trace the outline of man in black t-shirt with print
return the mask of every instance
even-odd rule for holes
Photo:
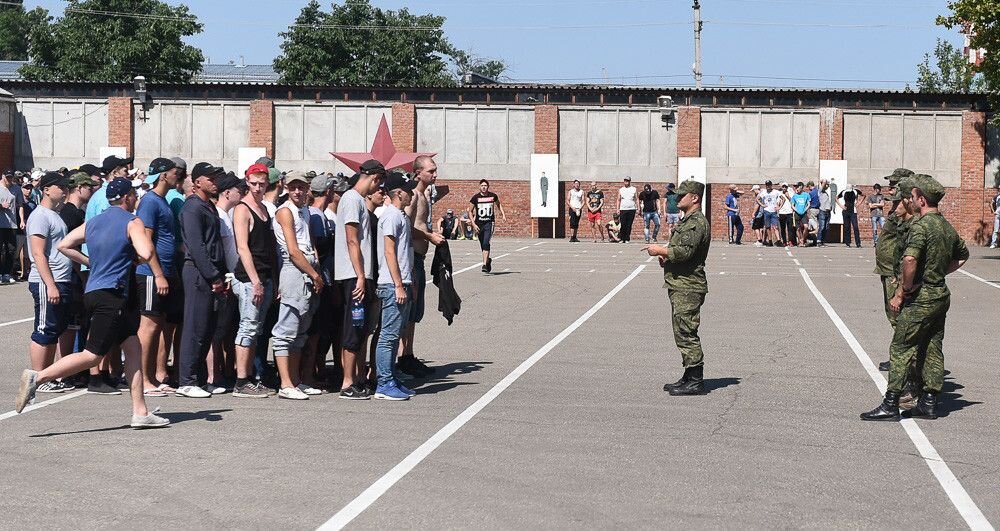
[[[860,248],[861,244],[856,205],[863,196],[858,190],[854,189],[853,185],[848,184],[845,190],[839,193],[837,196],[838,203],[842,210],[844,242],[848,248],[851,244],[851,234],[852,228],[856,247]]]
[[[599,233],[602,242],[605,242],[604,232],[602,224],[602,209],[604,205],[604,194],[598,187],[597,182],[592,182],[591,188],[586,195],[587,219],[590,224],[592,231],[593,241],[595,244]]]
[[[473,196],[470,201],[471,205],[469,209],[470,216],[473,221],[473,229],[479,236],[480,244],[483,255],[483,261],[482,272],[487,273],[491,271],[490,242],[493,233],[497,209],[506,223],[506,216],[502,208],[499,197],[495,193],[489,192],[489,182],[483,178],[480,182],[480,192]]]

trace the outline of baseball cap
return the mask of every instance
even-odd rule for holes
[[[310,183],[310,189],[312,192],[321,194],[328,191],[333,183],[333,179],[325,174],[320,174],[313,178]]]
[[[216,185],[220,194],[225,191],[231,188],[235,188],[239,186],[241,179],[231,172],[228,172],[219,177],[216,183]]]
[[[133,163],[135,157],[121,158],[115,155],[110,155],[112,156],[106,157],[102,163],[102,169],[104,173],[109,173],[115,169],[121,167],[126,166]]]
[[[677,195],[682,196],[691,193],[698,195],[700,197],[704,197],[705,185],[692,179],[688,179],[680,184],[677,189]]]
[[[383,189],[388,192],[397,189],[402,189],[406,191],[411,192],[415,189],[418,183],[410,175],[397,171],[393,171],[388,173],[382,185]]]
[[[764,184],[767,185],[773,185],[773,182],[770,180],[766,180]]]
[[[631,182],[631,180],[630,176],[625,176],[624,179],[624,181],[629,182]]]
[[[331,189],[335,192],[342,193],[347,191],[350,187],[347,179],[342,173],[338,173],[333,179],[333,183]]]
[[[39,189],[43,189],[49,186],[55,185],[68,187],[70,180],[61,173],[55,172],[46,172],[39,181],[37,185]]]
[[[268,168],[274,168],[275,165],[274,160],[266,156],[258,158],[255,162],[255,164],[261,164]]]
[[[168,171],[177,167],[175,162],[170,159],[160,157],[155,159],[149,164],[148,175],[145,181],[146,184],[153,185],[158,179],[161,173]]]
[[[102,173],[101,169],[92,164],[83,164],[77,169],[81,172],[83,172],[92,177],[96,176],[100,176]]]
[[[386,170],[381,162],[373,159],[370,159],[361,164],[358,172],[369,175],[382,174],[386,174]]]
[[[95,186],[100,184],[85,172],[79,171],[69,177],[69,187],[88,186]]]
[[[797,187],[803,187],[805,186],[803,182],[802,181],[798,181],[795,185]]]
[[[454,214],[454,210],[450,208],[448,209],[447,209],[446,213],[450,214]]]
[[[280,181],[282,177],[282,175],[280,171],[272,167],[268,168],[268,178],[269,184],[274,184]]]
[[[185,160],[179,157],[173,157],[169,159],[174,163],[176,168],[186,173],[187,169],[187,165]]]
[[[107,190],[106,195],[109,202],[111,202],[119,200],[126,196],[132,189],[132,182],[125,178],[119,177],[112,180],[107,186]]]
[[[245,177],[253,174],[269,174],[269,169],[266,165],[259,163],[255,163],[247,168],[245,172]]]
[[[224,168],[220,167],[216,167],[207,162],[198,162],[193,168],[191,172],[192,179],[196,179],[203,176],[212,176],[225,172]]]
[[[290,185],[293,181],[294,182],[298,181],[309,184],[309,180],[304,172],[297,170],[293,170],[286,173],[284,177],[286,185]]]
[[[760,189],[760,185],[759,184],[755,184],[751,186],[751,190],[755,191]]]

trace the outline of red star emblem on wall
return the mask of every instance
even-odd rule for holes
[[[401,153],[396,151],[385,116],[383,115],[370,152],[330,152],[333,156],[345,164],[353,171],[358,172],[361,164],[370,159],[378,160],[387,169],[401,168],[407,171],[413,171],[413,161],[420,156],[428,156],[433,157],[437,153]]]

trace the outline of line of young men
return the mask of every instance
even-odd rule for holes
[[[657,243],[661,226],[661,219],[665,219],[666,224],[665,241],[669,243],[670,235],[681,218],[681,211],[678,207],[679,195],[675,192],[673,183],[668,183],[662,200],[659,192],[649,184],[645,184],[642,191],[638,191],[631,183],[630,177],[625,177],[622,187],[618,191],[616,210],[610,220],[603,224],[603,209],[605,205],[605,195],[596,182],[592,182],[589,190],[583,192],[579,180],[574,180],[571,187],[566,194],[566,209],[569,214],[570,227],[572,232],[569,242],[578,242],[579,223],[585,211],[587,220],[590,224],[593,242],[606,241],[626,243],[630,241],[632,223],[637,211],[641,207],[643,222],[645,243]]]
[[[106,355],[125,351],[126,374],[133,397],[133,427],[153,427],[167,424],[167,420],[148,413],[143,398],[151,396],[177,395],[201,399],[226,390],[216,384],[228,338],[236,347],[229,349],[236,380],[235,396],[264,397],[272,393],[261,382],[265,365],[255,350],[276,286],[281,299],[272,331],[281,398],[301,399],[322,392],[304,381],[317,375],[312,369],[321,364],[301,357],[306,340],[316,345],[316,333],[309,334],[312,314],[324,306],[329,312],[336,304],[320,304],[320,293],[335,296],[338,290],[323,289],[334,279],[346,294],[341,300],[357,299],[363,309],[372,303],[376,259],[389,253],[407,265],[413,252],[411,245],[395,234],[389,249],[402,245],[398,254],[384,250],[373,257],[376,235],[370,212],[384,203],[383,194],[395,192],[394,208],[407,207],[408,225],[424,244],[412,255],[414,266],[397,267],[381,278],[402,287],[398,272],[418,281],[405,283],[417,303],[414,313],[396,312],[406,317],[397,335],[405,337],[400,368],[422,377],[432,371],[412,355],[414,325],[422,315],[427,242],[440,243],[444,238],[425,230],[428,211],[425,198],[410,205],[413,189],[426,187],[436,178],[436,167],[430,158],[417,160],[417,181],[392,173],[380,189],[386,171],[377,161],[366,161],[360,172],[344,183],[299,172],[282,175],[262,162],[249,167],[244,180],[206,162],[193,167],[190,192],[186,200],[179,190],[187,165],[182,160],[157,158],[151,164],[146,183],[152,187],[137,208],[133,184],[120,176],[132,160],[109,157],[101,169],[85,165],[71,177],[52,172],[43,182],[43,207],[31,228],[39,249],[33,270],[41,281],[30,284],[36,302],[31,368],[23,372],[15,407],[21,411],[37,392],[61,392],[68,388],[61,380],[81,370],[92,369],[88,390],[110,394],[120,392],[101,365],[119,356]],[[363,343],[371,332],[371,318],[359,324],[356,313],[340,311],[344,316],[342,398],[363,399],[372,396],[365,382]],[[167,348],[174,338],[166,333],[168,319],[182,326],[177,350],[180,386],[175,391],[167,382]],[[75,318],[90,326],[81,335],[87,342],[79,349],[67,347],[53,364],[55,345]],[[76,271],[87,319],[74,309],[72,260],[83,266]],[[94,191],[99,184],[90,174],[106,177],[108,184]],[[287,200],[278,207],[275,202],[284,186]],[[392,326],[382,328],[389,343],[393,339]],[[349,200],[337,213],[341,193]],[[143,263],[132,275],[133,258]],[[175,257],[182,257],[183,268],[174,267]],[[382,385],[413,394],[400,385]],[[378,398],[393,398],[391,393],[374,393]],[[310,188],[313,195],[312,205],[307,204]],[[336,328],[316,325],[311,330]]]

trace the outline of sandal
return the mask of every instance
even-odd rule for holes
[[[163,392],[168,394],[177,392],[176,391],[176,389],[165,383],[161,383],[160,385],[156,387],[156,389]]]
[[[154,388],[150,389],[145,389],[143,392],[144,397],[166,397],[167,393],[162,390],[158,388]]]

